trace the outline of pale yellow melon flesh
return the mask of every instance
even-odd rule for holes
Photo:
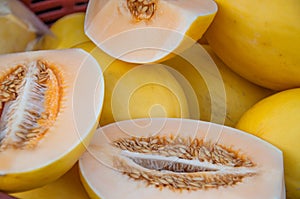
[[[216,4],[210,0],[202,0],[198,1],[194,0],[180,0],[176,1],[162,0],[156,1],[156,9],[152,17],[148,20],[142,20],[136,21],[132,16],[128,8],[125,0],[109,0],[95,1],[91,0],[89,4],[85,24],[85,31],[88,37],[99,47],[111,56],[128,62],[143,63],[154,62],[165,58],[172,52],[181,48],[184,48],[199,40],[207,28],[212,21],[217,10]]]
[[[70,49],[66,50],[39,51],[4,55],[0,56],[1,67],[0,65],[1,76],[11,68],[19,64],[26,64],[36,60],[46,60],[56,66],[58,73],[62,78],[62,82],[59,86],[63,90],[61,98],[59,111],[52,126],[48,130],[42,138],[38,141],[36,146],[32,148],[17,148],[11,147],[5,148],[0,151],[0,190],[11,192],[22,191],[38,187],[44,185],[57,179],[73,166],[85,149],[85,145],[88,144],[91,136],[95,130],[98,123],[102,107],[104,92],[104,82],[101,69],[95,59],[83,50],[77,49]]]
[[[283,183],[283,160],[281,151],[270,144],[256,137],[241,131],[231,128],[211,123],[203,122],[195,120],[162,118],[146,119],[131,120],[114,123],[101,128],[95,134],[91,143],[88,149],[80,159],[79,164],[82,180],[86,189],[92,198],[115,198],[132,199],[137,198],[152,199],[175,198],[179,199],[183,198],[194,199],[204,198],[215,199],[219,198],[242,199],[248,199],[285,198],[285,191]],[[194,185],[190,184],[190,190],[166,186],[162,186],[163,181],[157,187],[150,183],[148,185],[146,178],[140,175],[139,180],[136,180],[136,170],[119,170],[115,163],[119,158],[128,162],[133,168],[142,170],[150,175],[152,174],[164,176],[168,173],[170,175],[177,172],[171,171],[159,171],[153,168],[159,168],[159,166],[145,167],[138,166],[127,157],[137,157],[143,153],[141,152],[132,153],[131,156],[125,156],[131,153],[126,150],[121,150],[112,144],[117,140],[123,140],[134,137],[142,137],[146,138],[152,136],[169,136],[171,135],[185,139],[190,138],[204,139],[205,142],[213,141],[217,140],[217,145],[228,146],[232,151],[237,151],[245,158],[254,164],[249,167],[233,167],[236,173],[246,171],[247,169],[251,170],[256,174],[245,177],[241,182],[233,185],[223,186],[216,188],[201,188],[195,189]],[[215,172],[205,171],[193,173],[190,173],[191,176],[201,173],[205,176],[210,174],[215,175]],[[208,162],[201,162],[196,160],[193,164],[208,164]],[[183,159],[175,156],[174,161],[183,161]],[[226,172],[227,167],[221,167],[225,170],[218,170],[219,173]],[[150,157],[151,153],[143,154]],[[214,169],[221,165],[215,164]],[[176,181],[174,178],[172,183],[177,184]],[[174,156],[168,156],[168,158],[174,158]],[[145,143],[140,142],[142,147]],[[152,139],[153,143],[158,143]],[[186,174],[178,172],[180,175]],[[131,174],[133,178],[129,177]]]

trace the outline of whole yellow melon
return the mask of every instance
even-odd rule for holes
[[[245,78],[259,85],[275,90],[282,90],[290,88],[300,87],[300,27],[299,23],[300,15],[300,0],[244,0],[240,1],[232,0],[215,0],[219,8],[213,22],[206,32],[205,36],[208,42],[219,57],[231,68],[236,72]]]
[[[300,88],[283,91],[264,99],[255,105],[245,113],[237,124],[237,128],[253,134],[260,137],[281,149],[283,151],[285,167],[285,179],[287,191],[287,197],[291,199],[300,198],[300,155],[299,151],[300,129]]]

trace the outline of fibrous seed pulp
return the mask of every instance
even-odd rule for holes
[[[33,148],[53,123],[59,110],[59,106],[61,91],[60,79],[57,73],[53,67],[45,61],[38,60],[25,64],[21,64],[14,67],[7,73],[0,78],[0,152],[9,147],[16,148]]]
[[[158,0],[127,0],[127,6],[130,12],[134,19],[138,21],[145,20],[150,20],[153,16],[156,10],[157,6]]]
[[[208,144],[199,139],[189,139],[166,137],[158,137],[138,138],[134,137],[121,139],[113,141],[113,146],[121,150],[120,155],[114,158],[114,167],[124,174],[135,180],[140,180],[145,182],[149,185],[153,185],[160,188],[168,187],[173,190],[194,190],[212,188],[217,188],[221,186],[232,186],[242,181],[246,177],[256,175],[255,164],[249,159],[237,152],[223,146],[216,144]]]

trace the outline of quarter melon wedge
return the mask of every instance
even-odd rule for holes
[[[77,49],[55,50],[9,54],[0,56],[0,114],[0,190],[8,192],[24,191],[42,186],[57,179],[69,170],[73,166],[84,151],[97,126],[102,108],[104,93],[104,82],[102,72],[96,60],[83,50]]]
[[[138,63],[144,63],[155,62],[167,58],[170,53],[186,48],[200,39],[212,21],[217,11],[217,6],[215,2],[211,0],[175,0],[146,0],[142,1],[136,0],[91,0],[88,5],[85,22],[85,33],[95,44],[108,54],[123,61]]]
[[[97,130],[88,149],[79,160],[81,178],[84,185],[91,198],[113,199],[117,198],[130,199],[138,198],[149,199],[166,199],[170,198],[183,199],[197,199],[202,198],[217,199],[221,198],[240,199],[267,199],[285,199],[285,190],[283,180],[283,161],[282,152],[272,145],[250,134],[228,127],[196,120],[168,118],[153,118],[122,121],[105,126]]]

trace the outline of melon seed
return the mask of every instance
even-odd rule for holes
[[[254,176],[257,172],[255,169],[255,163],[240,152],[235,151],[222,145],[205,143],[200,139],[183,138],[163,137],[144,137],[140,138],[134,137],[118,139],[112,142],[112,146],[121,150],[119,156],[115,156],[113,164],[116,169],[130,178],[134,180],[142,181],[149,185],[155,186],[160,189],[166,187],[172,190],[188,190],[209,189],[221,187],[232,186],[243,181],[244,178]]]
[[[57,74],[54,67],[45,61],[37,60],[26,64],[18,65],[13,67],[4,75],[0,77],[0,152],[8,148],[24,149],[25,148],[32,148],[37,145],[38,140],[40,140],[52,125],[59,110],[59,106],[61,91],[60,79]]]
[[[157,7],[158,0],[127,0],[127,6],[133,18],[138,21],[145,20],[150,20],[153,16]]]

